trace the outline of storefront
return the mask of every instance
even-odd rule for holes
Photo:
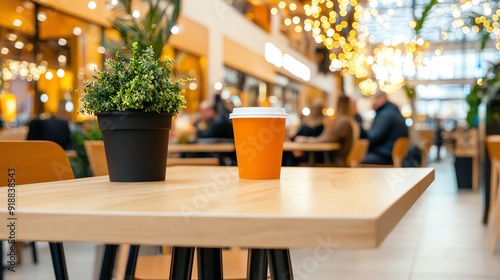
[[[3,2],[0,12],[0,42],[1,90],[12,93],[16,98],[16,117],[12,125],[24,125],[32,118],[41,113],[53,114],[68,119],[77,119],[78,100],[80,95],[77,91],[83,84],[83,80],[91,78],[93,70],[102,66],[102,55],[105,51],[101,45],[103,31],[103,27],[29,1],[12,0]]]

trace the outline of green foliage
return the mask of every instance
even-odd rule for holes
[[[439,3],[439,0],[431,0],[426,6],[425,4],[424,10],[423,10],[420,18],[416,19],[415,20],[416,25],[415,25],[414,29],[416,33],[418,36],[431,10],[435,5]]]
[[[154,58],[154,53],[152,49],[148,48],[141,52],[138,48],[138,44],[134,43],[132,46],[133,57],[128,61],[120,54],[116,53],[116,60],[107,59],[105,63],[106,70],[96,70],[93,76],[94,80],[86,82],[83,92],[81,113],[86,113],[93,114],[101,112],[136,110],[147,112],[162,112],[178,114],[181,109],[185,107],[186,102],[182,92],[182,85],[191,79],[179,79],[174,82],[171,78],[171,71],[173,60],[171,59],[161,62]]]
[[[138,48],[141,52],[150,47],[154,50],[156,60],[160,57],[164,46],[170,38],[172,28],[177,22],[180,12],[181,4],[181,0],[148,0],[148,10],[145,16],[141,19],[134,18],[131,14],[131,0],[121,0],[121,5],[114,9],[114,19],[112,22],[112,28],[118,31],[122,40],[120,42],[111,40],[106,43],[107,49],[114,53],[118,51],[128,58],[131,54],[129,52],[134,42],[137,42]]]
[[[466,98],[466,101],[469,106],[469,111],[468,111],[466,119],[470,127],[472,127],[474,122],[478,115],[478,110],[479,106],[484,99],[491,100],[494,96],[500,92],[500,64],[495,64],[490,68],[485,76],[481,79],[481,83],[477,83],[473,88],[470,93]],[[491,121],[493,115],[487,116],[487,122]]]
[[[413,100],[416,98],[415,89],[413,87],[411,88],[407,85],[405,84],[403,87],[408,98],[408,99]]]
[[[103,140],[102,133],[99,129],[97,122],[94,121],[87,123],[88,129],[83,129],[78,125],[73,129],[71,134],[72,142],[72,150],[76,151],[77,157],[70,157],[70,162],[76,178],[90,177],[92,174],[85,148],[84,147],[84,140]]]

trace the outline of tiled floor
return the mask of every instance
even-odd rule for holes
[[[335,250],[320,256],[312,250],[292,250],[292,256],[296,280],[328,280],[332,279],[349,280],[473,280],[500,279],[500,249],[495,256],[490,256],[484,249],[485,228],[482,223],[482,213],[483,205],[482,196],[469,190],[457,191],[454,171],[451,159],[447,158],[439,163],[430,163],[431,166],[436,168],[436,180],[386,239],[380,248],[372,250]],[[96,244],[87,244],[67,243],[65,247],[71,280],[80,280],[95,279],[94,273],[96,250]],[[47,245],[39,243],[40,264],[32,265],[29,256],[29,250],[25,251],[26,259],[24,264],[17,267],[16,273],[5,271],[7,280],[37,280],[54,279]]]

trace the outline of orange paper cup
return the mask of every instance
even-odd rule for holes
[[[233,123],[234,136],[236,148],[236,154],[239,174],[239,178],[246,179],[279,179],[280,177],[285,131],[286,114],[283,108],[271,108],[250,107],[246,108],[235,108],[230,117]]]

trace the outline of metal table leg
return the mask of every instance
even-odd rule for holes
[[[198,280],[223,280],[222,254],[222,248],[197,248],[198,268]]]
[[[105,245],[104,253],[101,270],[99,278],[101,280],[111,280],[112,278],[113,271],[118,245]]]
[[[127,263],[124,280],[134,280],[136,265],[140,246],[138,245],[131,245],[129,251],[129,257]]]
[[[290,257],[290,253],[288,249],[269,249],[268,252],[269,264],[271,276],[271,280],[293,280],[293,274],[291,261]]]
[[[267,279],[268,264],[267,253],[267,249],[248,249],[247,274],[247,280],[262,280]]]
[[[170,275],[169,280],[191,280],[191,276],[194,256],[194,247],[173,247],[172,252],[172,257]]]
[[[63,245],[62,243],[49,243],[49,246],[51,254],[53,265],[56,280],[67,280],[69,279],[66,265],[64,252]]]

